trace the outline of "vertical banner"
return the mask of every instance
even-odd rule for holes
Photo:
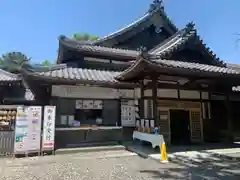
[[[16,123],[15,130],[15,134],[14,149],[14,153],[17,154],[23,154],[27,153],[28,143],[28,121],[26,115],[26,110],[24,106],[20,106],[18,107],[17,108]]]
[[[40,106],[29,106],[27,110],[28,129],[28,151],[31,152],[40,152],[40,148],[41,134],[41,129],[42,111],[42,107]]]
[[[47,150],[54,150],[55,132],[55,125],[56,107],[54,106],[44,106],[44,119],[43,130],[42,147],[42,151]]]

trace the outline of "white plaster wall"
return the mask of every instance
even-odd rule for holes
[[[178,98],[178,94],[177,89],[158,89],[157,92],[157,96],[160,97],[165,97],[174,98]]]
[[[117,98],[117,92],[115,89],[98,87],[86,86],[69,86],[62,85],[58,86],[52,86],[52,96],[55,96],[67,98],[84,98],[99,99],[103,98],[106,99],[112,99]]]
[[[180,98],[191,99],[200,99],[200,92],[198,91],[184,90],[180,90]]]
[[[144,96],[147,97],[152,97],[152,89],[146,89],[148,90],[144,90]]]
[[[69,86],[63,85],[57,86],[53,85],[52,88],[52,96],[62,97],[67,98],[82,98],[101,99],[116,99],[120,97],[123,98],[132,98],[132,99],[141,97],[140,96],[140,91],[137,87],[134,91],[134,89],[117,89],[100,87],[90,86]]]

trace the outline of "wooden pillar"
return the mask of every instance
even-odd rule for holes
[[[152,94],[153,108],[153,117],[155,125],[157,124],[158,117],[157,116],[157,80],[155,76],[152,80]]]
[[[140,99],[141,97],[140,102],[140,119],[143,119],[144,117],[144,107],[145,109],[144,104],[144,84],[143,80],[141,81],[140,82],[140,97],[141,95]]]
[[[233,141],[233,131],[232,118],[231,105],[230,103],[229,92],[226,96],[225,104],[226,104],[227,121],[227,125],[228,137],[228,141],[231,142]]]

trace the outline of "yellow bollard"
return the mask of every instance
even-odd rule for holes
[[[160,146],[161,161],[163,163],[168,163],[167,157],[166,146],[164,141]]]

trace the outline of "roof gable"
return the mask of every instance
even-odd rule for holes
[[[130,24],[118,30],[103,37],[98,40],[93,42],[93,44],[97,45],[101,45],[111,47],[117,43],[118,41],[115,39],[121,39],[122,42],[124,39],[124,35],[130,32],[135,31],[137,32],[136,29],[141,29],[148,28],[146,27],[152,24],[146,23],[147,21],[151,21],[153,18],[157,16],[162,18],[164,22],[163,24],[165,24],[168,26],[169,26],[172,31],[172,33],[174,33],[178,31],[177,27],[175,25],[166,14],[161,0],[154,0],[152,4],[150,4],[150,7],[147,13],[146,14]]]
[[[165,58],[178,51],[183,48],[187,47],[186,45],[190,43],[190,42],[194,42],[194,47],[199,50],[202,51],[212,59],[214,65],[225,66],[225,65],[222,60],[221,62],[220,60],[212,50],[203,43],[203,41],[197,33],[196,29],[195,28],[195,24],[192,22],[190,22],[182,29],[177,32],[169,38],[164,41],[149,51],[150,54],[153,54],[158,56],[162,58]]]

